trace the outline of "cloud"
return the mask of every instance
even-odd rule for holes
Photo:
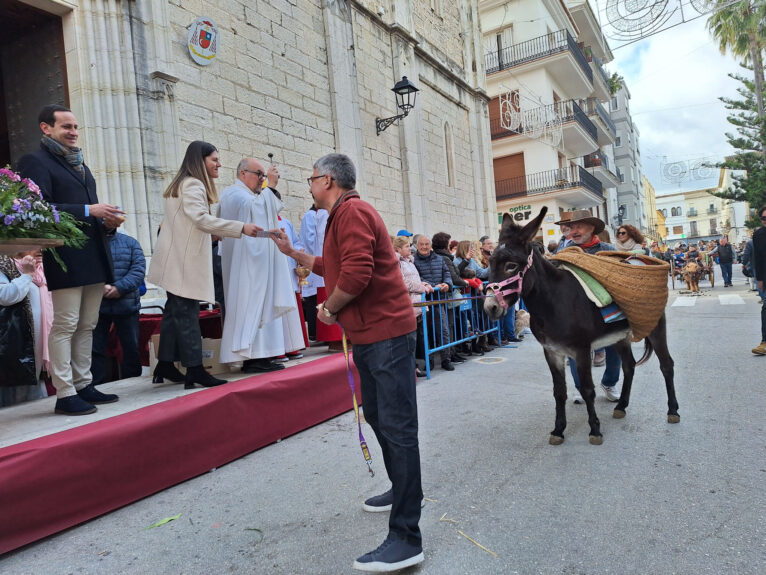
[[[724,134],[734,128],[726,121],[727,111],[719,100],[718,96],[735,97],[739,83],[727,76],[731,72],[745,72],[731,56],[720,54],[717,45],[705,28],[705,17],[659,33],[635,44],[616,49],[614,61],[607,66],[623,75],[632,97],[630,113],[640,133],[639,142],[644,173],[658,192],[679,189],[679,185],[663,180],[660,171],[664,156],[667,162],[688,161],[710,156],[722,159],[733,151],[726,141]],[[692,179],[681,184],[680,189],[696,189],[713,185],[717,182],[717,174],[715,178],[704,181]]]

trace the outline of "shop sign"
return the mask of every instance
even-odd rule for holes
[[[532,205],[522,205],[514,207],[508,209],[508,212],[513,218],[516,222],[526,221],[530,219],[532,214]]]
[[[219,43],[219,29],[211,18],[201,17],[196,19],[189,29],[188,42],[188,47],[190,55],[197,64],[205,66],[211,64],[217,54]]]

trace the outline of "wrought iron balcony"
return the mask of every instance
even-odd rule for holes
[[[496,188],[496,198],[500,200],[520,196],[527,196],[581,187],[603,199],[603,188],[601,182],[583,168],[579,166],[571,167],[529,174],[495,182]]]
[[[588,116],[596,116],[602,120],[602,121],[611,132],[614,138],[617,132],[616,127],[609,114],[597,99],[593,98],[588,98],[584,103],[583,109],[585,110]]]
[[[577,123],[593,141],[597,141],[597,128],[580,107],[574,100],[567,100],[546,106],[541,106],[527,110],[521,111],[521,122],[517,129],[509,130],[503,127],[499,118],[490,120],[491,139],[496,139],[508,136],[523,134],[529,129],[534,132],[534,128],[527,128],[531,126],[538,126],[557,116],[561,119],[562,126],[567,130],[567,124]],[[571,144],[576,145],[576,140],[565,138]],[[592,144],[587,144],[589,149],[593,149]]]
[[[608,170],[612,171],[609,164],[609,160],[607,156],[602,154],[599,150],[583,157],[584,161],[585,168],[603,167]]]
[[[710,208],[708,208],[707,213],[710,214],[716,214],[718,213],[718,209],[714,207]]]
[[[697,211],[695,208],[690,208],[687,213],[687,217],[694,217],[698,216],[698,212]]]
[[[597,128],[574,100],[565,100],[554,105],[563,123],[574,121],[582,127],[591,137],[595,142],[597,139]]]
[[[592,84],[593,80],[593,73],[584,53],[567,30],[563,29],[523,42],[506,47],[500,50],[492,50],[485,53],[486,74],[490,74],[552,55],[568,51],[572,54],[579,67]]]

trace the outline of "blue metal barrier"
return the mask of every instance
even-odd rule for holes
[[[435,353],[460,344],[473,341],[484,335],[494,333],[498,343],[501,339],[501,321],[492,322],[483,309],[485,296],[476,290],[469,288],[464,288],[461,293],[461,297],[452,297],[454,294],[436,291],[431,294],[422,294],[421,304],[414,304],[423,308],[422,321],[426,375],[429,380],[431,376],[430,357]]]

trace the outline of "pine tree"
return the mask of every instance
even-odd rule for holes
[[[712,194],[732,201],[746,201],[755,209],[766,204],[766,157],[763,152],[766,147],[766,124],[763,117],[758,115],[758,105],[755,95],[755,81],[739,74],[728,74],[743,85],[737,89],[741,99],[719,98],[730,112],[726,120],[736,128],[737,134],[726,133],[727,142],[736,150],[735,154],[716,166],[736,171],[745,171],[746,175],[733,175],[733,183],[731,189]],[[751,218],[746,225],[751,228],[760,227],[760,221],[755,218]],[[749,69],[748,65],[742,67]]]

